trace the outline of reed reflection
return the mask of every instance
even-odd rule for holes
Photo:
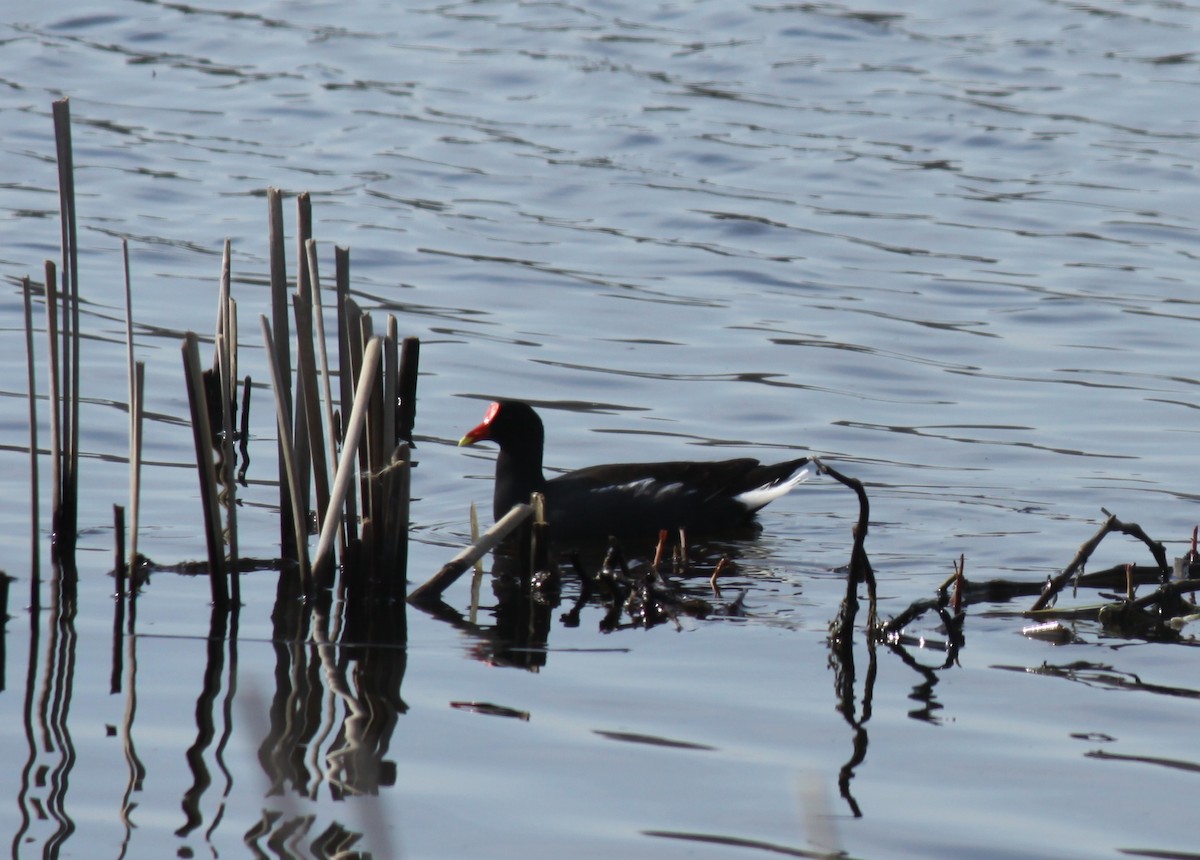
[[[258,759],[268,782],[268,794],[285,799],[289,794],[315,800],[325,785],[332,800],[374,795],[397,781],[396,763],[387,757],[400,716],[408,710],[400,692],[407,664],[407,625],[405,601],[394,593],[394,577],[344,576],[345,592],[337,602],[328,591],[309,601],[301,600],[301,585],[294,571],[282,571],[274,614],[275,674],[266,732],[258,748]],[[318,833],[313,815],[265,810],[262,819],[243,836],[246,845],[261,854],[263,842],[278,856],[339,857],[365,835],[335,821]],[[306,843],[303,854],[293,855],[289,845]],[[381,836],[373,833],[372,843],[380,844]]]
[[[222,734],[214,755],[215,762],[225,777],[224,791],[213,815],[213,826],[219,821],[225,800],[229,796],[233,781],[223,759],[223,754],[233,730],[232,703],[236,691],[237,657],[236,645],[237,615],[233,614],[231,628],[229,611],[213,606],[210,617],[210,628],[206,645],[207,659],[200,692],[195,707],[196,739],[185,753],[189,768],[193,775],[193,784],[185,792],[181,803],[186,822],[175,831],[177,836],[185,837],[204,823],[202,801],[213,780],[204,755],[215,737],[217,722],[214,718],[214,706],[223,687],[226,691],[225,706],[221,710]],[[229,679],[225,683],[226,653],[227,646],[229,650]]]
[[[31,616],[29,659],[24,706],[25,731],[28,754],[21,776],[17,803],[21,822],[13,836],[12,857],[20,857],[26,847],[46,858],[57,858],[76,827],[67,807],[67,791],[76,756],[68,721],[75,679],[77,634],[75,628],[77,609],[76,574],[73,561],[69,557],[55,563],[48,614],[48,636],[44,655],[40,654],[40,615]]]

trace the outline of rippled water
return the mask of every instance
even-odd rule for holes
[[[149,365],[143,551],[164,564],[202,556],[178,345],[183,330],[212,331],[222,239],[232,238],[244,369],[265,384],[256,316],[267,310],[266,186],[312,192],[325,271],[335,243],[350,247],[355,297],[423,340],[410,580],[422,581],[466,540],[469,502],[489,508],[491,453],[453,445],[496,394],[541,403],[554,468],[620,460],[816,454],[869,485],[872,553],[886,616],[932,594],[961,552],[970,578],[1039,580],[1064,566],[1109,508],[1181,554],[1194,523],[1195,271],[1200,6],[1170,2],[830,4],[468,2],[436,4],[245,3],[233,8],[155,2],[7,4],[0,92],[5,178],[0,184],[3,361],[4,551],[15,594],[5,642],[3,823],[16,856],[331,855],[342,837],[376,856],[715,856],[840,848],[853,857],[1186,855],[1195,842],[1179,803],[1195,788],[1193,652],[1185,645],[1124,640],[1082,621],[1070,646],[1023,639],[1013,603],[972,605],[955,666],[936,648],[858,650],[856,676],[830,672],[826,632],[842,594],[854,498],[825,480],[766,510],[761,537],[724,546],[740,560],[725,594],[746,590],[747,617],[601,634],[595,605],[571,628],[550,611],[547,647],[523,650],[490,612],[469,626],[410,612],[408,650],[379,651],[384,677],[352,674],[349,685],[386,717],[368,757],[385,763],[379,794],[338,770],[349,705],[335,683],[362,655],[339,650],[331,671],[314,648],[275,638],[272,573],[248,577],[237,635],[211,642],[205,582],[160,572],[138,600],[135,635],[111,636],[112,503],[125,503],[127,430],[120,239],[130,241],[138,355]],[[19,280],[59,253],[51,103],[70,96],[78,194],[86,362],[80,601],[76,618],[24,611],[30,582],[26,407]],[[277,555],[269,391],[260,386],[240,539],[248,555]],[[284,713],[299,721],[286,778],[264,753]],[[1147,559],[1138,543],[1111,537],[1092,566]],[[528,719],[463,708],[463,702],[495,703]],[[447,599],[465,614],[469,590],[460,582]]]

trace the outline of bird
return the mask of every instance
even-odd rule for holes
[[[679,461],[598,465],[567,472],[547,480],[543,471],[545,430],[541,419],[529,403],[503,398],[490,403],[481,422],[459,439],[459,447],[489,441],[498,445],[492,513],[497,521],[517,503],[528,503],[533,492],[543,493],[551,538],[602,539],[612,536],[657,535],[664,530],[711,533],[726,532],[751,524],[757,511],[816,473],[816,464],[807,457],[766,465],[751,457],[716,461]]]

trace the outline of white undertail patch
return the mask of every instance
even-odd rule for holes
[[[746,506],[748,510],[755,511],[789,492],[796,486],[814,476],[817,472],[816,467],[810,460],[788,476],[741,493],[734,497],[736,501]]]

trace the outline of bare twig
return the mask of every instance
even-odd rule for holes
[[[1068,566],[1060,573],[1049,581],[1032,607],[1031,611],[1041,610],[1051,603],[1069,580],[1080,570],[1096,549],[1105,536],[1115,531],[1137,538],[1146,544],[1158,565],[1163,578],[1169,576],[1171,568],[1167,563],[1165,550],[1162,544],[1151,539],[1140,526],[1134,523],[1124,523],[1114,515],[1105,511],[1108,517],[1094,535],[1081,546]]]

